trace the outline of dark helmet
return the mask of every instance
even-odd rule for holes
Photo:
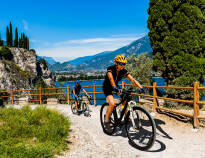
[[[79,80],[77,80],[76,79],[75,84],[79,83],[78,84],[80,83]]]

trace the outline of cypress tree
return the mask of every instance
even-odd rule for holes
[[[29,38],[27,38],[27,48],[29,51]]]
[[[1,33],[0,35],[0,46],[3,46],[3,40],[1,38]]]
[[[25,48],[25,35],[23,31],[22,36],[22,48]]]
[[[21,37],[19,39],[19,47],[22,48],[23,48],[23,42],[22,38],[22,34],[21,32]]]
[[[8,47],[10,44],[10,35],[8,26],[7,25],[6,34],[6,43]]]
[[[24,48],[27,49],[27,36],[25,36],[24,39]]]
[[[9,31],[10,35],[9,33],[10,43],[11,48],[13,45],[13,39],[12,26],[11,21],[10,23],[10,33]]]
[[[18,37],[18,31],[16,27],[15,32],[15,34],[14,47],[18,47],[19,46]]]
[[[25,34],[24,41],[24,48],[27,49],[27,36]]]
[[[204,4],[204,0],[184,0],[180,1],[176,0],[150,0],[149,4],[148,15],[149,13],[148,23],[150,43],[152,47],[154,56],[153,67],[155,71],[161,72],[163,77],[168,77],[172,84],[179,83],[187,83],[185,84],[190,85],[195,81],[199,80],[202,81],[205,73],[204,60],[202,60],[205,56],[205,11]]]

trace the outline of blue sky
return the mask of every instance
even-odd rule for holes
[[[2,39],[5,39],[6,32],[6,27],[11,20],[13,28],[18,27],[20,33],[24,31],[30,40],[30,48],[36,49],[37,55],[55,57],[66,57],[71,58],[95,54],[104,51],[111,51],[126,45],[140,37],[142,37],[148,33],[147,22],[148,15],[147,12],[149,0],[100,0],[40,0],[11,0],[7,1],[1,1],[0,31]]]

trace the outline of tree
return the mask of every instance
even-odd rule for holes
[[[10,43],[11,48],[13,45],[13,39],[12,26],[11,21],[10,23],[10,28],[9,37],[10,41],[9,39]]]
[[[132,55],[127,57],[128,63],[126,66],[126,68],[131,74],[131,75],[141,82],[143,82],[143,84],[147,84],[150,85],[150,78],[152,74],[152,60],[149,56],[148,58],[148,53],[144,53],[138,56],[137,57],[135,53],[133,54]]]
[[[25,48],[25,35],[23,31],[22,36],[22,48]]]
[[[10,35],[8,26],[7,25],[6,34],[6,41],[8,47],[10,44]]]
[[[18,47],[19,45],[18,39],[19,41],[18,36],[18,31],[16,27],[15,32],[15,34],[14,47]]]
[[[155,71],[161,72],[163,77],[168,77],[172,84],[179,83],[180,79],[183,85],[184,80],[179,78],[191,78],[187,81],[187,85],[191,85],[193,82],[193,80],[198,80],[202,81],[204,73],[202,63],[200,68],[196,65],[197,61],[202,60],[205,56],[205,8],[201,6],[203,6],[205,0],[180,0],[182,1],[174,0],[171,1],[167,0],[150,0],[148,12],[149,16],[148,20],[148,24],[150,41],[153,51],[154,59],[153,63],[153,67]],[[194,61],[194,66],[190,61]],[[187,66],[191,64],[193,66]]]
[[[19,39],[19,48],[23,48],[23,40],[22,37],[23,39],[22,34],[21,32],[21,37]]]
[[[1,38],[1,33],[0,35],[0,46],[3,46],[3,40]]]
[[[26,46],[29,51],[29,38],[27,36],[27,45]]]
[[[27,37],[25,35],[23,40],[24,42],[24,48],[27,49]]]

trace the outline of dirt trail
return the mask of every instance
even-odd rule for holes
[[[156,141],[153,147],[148,151],[141,151],[134,148],[130,145],[124,129],[120,130],[117,136],[109,136],[103,133],[100,123],[100,114],[99,116],[100,107],[91,107],[91,117],[86,117],[83,115],[73,115],[69,105],[59,105],[55,106],[50,106],[48,107],[57,109],[69,117],[72,123],[71,128],[71,134],[68,139],[68,143],[70,150],[57,157],[59,158],[106,158],[110,157],[115,158],[157,158],[161,157],[168,158],[205,158],[205,128],[199,128],[199,131],[194,130],[191,124],[182,122],[177,120],[161,114],[157,114],[154,116],[157,128],[157,132]]]

